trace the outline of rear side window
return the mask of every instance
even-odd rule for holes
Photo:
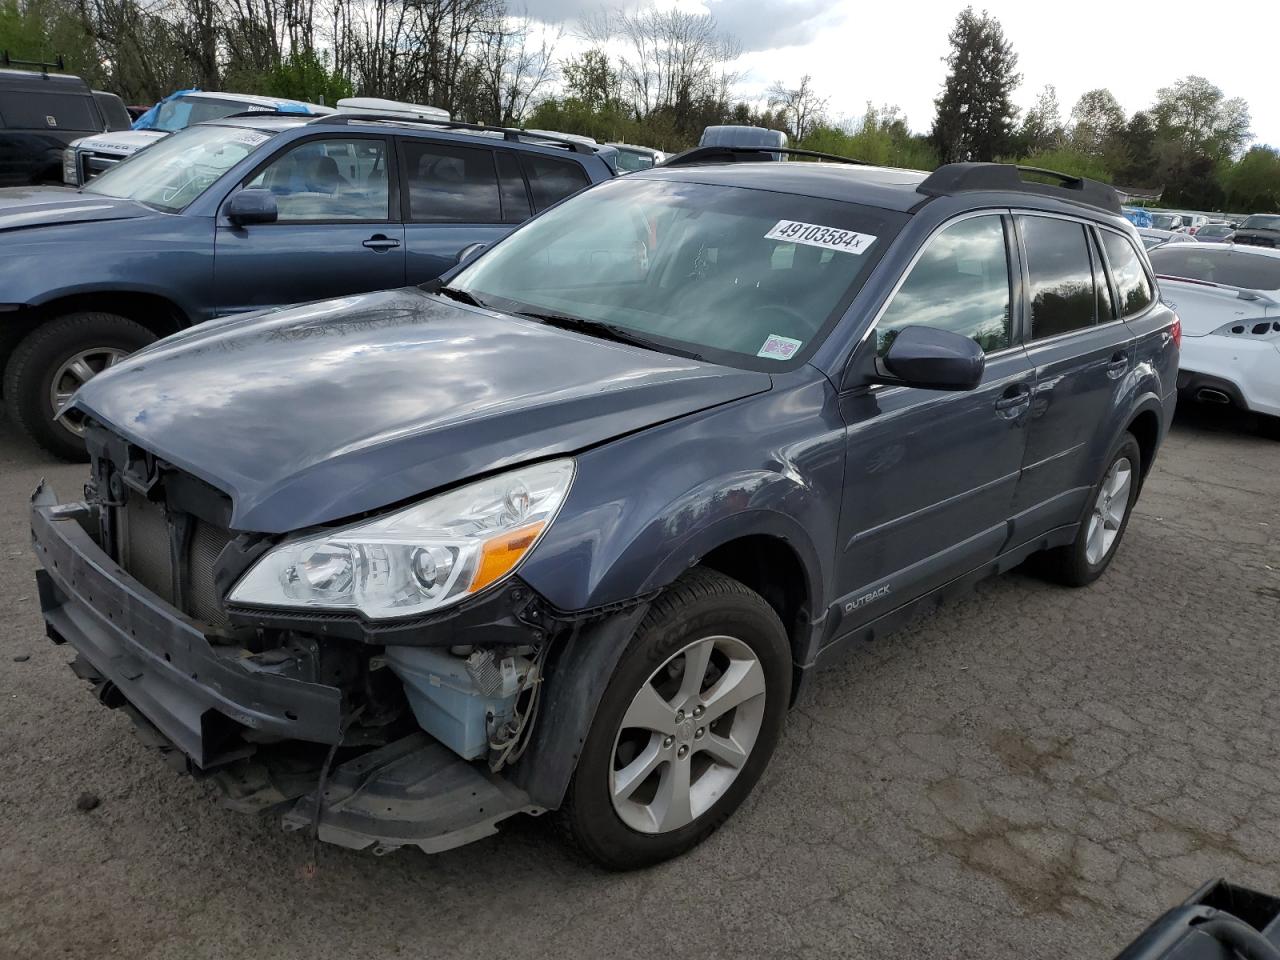
[[[1154,293],[1150,279],[1130,241],[1120,235],[1102,230],[1101,236],[1117,293],[1122,316],[1132,316],[1147,308],[1154,301]]]
[[[521,159],[532,190],[535,208],[539,211],[579,191],[589,184],[589,180],[581,166],[573,161],[523,153]]]
[[[94,132],[101,131],[103,124],[99,117],[96,105],[90,96],[73,94],[12,92],[0,96],[0,115],[3,119],[3,126],[8,129],[39,130],[64,130]]]
[[[1019,218],[1027,264],[1032,339],[1042,339],[1093,326],[1097,298],[1084,225],[1077,222],[1047,217],[1025,216]]]
[[[1235,249],[1219,250],[1213,249],[1216,245],[1189,244],[1173,247],[1161,247],[1151,251],[1150,256],[1157,273],[1162,276],[1191,279],[1255,290],[1280,290],[1280,259],[1264,254],[1252,254]]]
[[[510,223],[518,223],[528,218],[532,213],[528,193],[518,160],[512,153],[500,151],[495,154],[497,162],[503,217],[504,221]]]
[[[955,332],[973,339],[988,353],[1011,345],[1010,283],[1004,227],[999,214],[964,219],[948,227],[932,239],[877,323],[877,350],[882,355],[887,352],[898,332],[906,326],[924,326]]]
[[[415,222],[447,222],[494,223],[502,221],[498,182],[493,151],[481,148],[459,147],[434,142],[406,140],[404,146],[410,213],[410,219]]]

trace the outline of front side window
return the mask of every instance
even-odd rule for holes
[[[84,187],[83,192],[137,201],[164,212],[178,212],[191,203],[235,165],[259,149],[272,138],[272,134],[237,126],[208,125],[181,132],[159,141],[107,170]]]
[[[382,139],[336,138],[309,140],[286,151],[255,176],[246,187],[269,190],[276,198],[280,222],[333,221],[387,221],[389,205],[389,189],[386,142]]]
[[[948,227],[932,239],[877,323],[877,350],[882,355],[887,352],[898,332],[906,326],[923,326],[951,331],[974,339],[987,353],[1012,345],[1009,272],[1004,228],[1001,216],[994,214],[964,219]]]
[[[1019,220],[1026,255],[1032,339],[1043,339],[1094,326],[1097,298],[1085,227],[1077,222],[1049,217],[1023,216]]]
[[[1128,317],[1139,313],[1154,301],[1154,293],[1151,281],[1136,251],[1126,238],[1108,231],[1101,231],[1102,238],[1121,308],[1122,315]]]
[[[906,219],[904,214],[854,204],[744,188],[645,178],[639,174],[597,185],[519,228],[454,278],[451,285],[498,309],[553,319],[605,324],[656,347],[743,367],[773,370],[811,353],[849,303]]]
[[[485,148],[460,147],[427,141],[404,141],[404,150],[411,219],[415,222],[497,223],[502,221],[498,182],[493,151]]]
[[[582,167],[577,162],[525,153],[521,158],[531,188],[536,209],[540,211],[586,187],[590,182]]]

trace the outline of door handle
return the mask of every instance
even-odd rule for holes
[[[361,243],[366,248],[378,251],[386,250],[396,248],[400,246],[400,241],[396,239],[390,238],[382,234],[377,234]]]
[[[1031,388],[1027,383],[1011,385],[1000,398],[996,400],[994,405],[996,410],[1007,416],[1012,417],[1009,411],[1017,411],[1020,407],[1029,405],[1031,401]]]
[[[1124,375],[1129,365],[1128,355],[1125,353],[1116,353],[1107,366],[1107,376],[1112,379],[1117,379]]]

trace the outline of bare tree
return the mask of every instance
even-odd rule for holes
[[[817,95],[810,75],[805,74],[797,87],[788,87],[780,81],[774,83],[769,89],[767,94],[769,107],[780,110],[790,125],[792,133],[797,141],[803,141],[815,126],[823,122],[825,118],[828,99]]]

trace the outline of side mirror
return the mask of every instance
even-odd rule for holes
[[[253,224],[264,224],[277,222],[278,217],[278,208],[275,196],[267,189],[245,189],[234,195],[228,202],[224,209],[226,217],[233,225],[241,227]]]
[[[461,264],[477,255],[487,247],[487,244],[480,242],[476,242],[466,246],[459,251],[456,258],[456,263]]]
[[[928,389],[961,391],[972,390],[981,382],[985,366],[985,353],[973,339],[948,331],[920,326],[909,326],[898,331],[887,353],[876,361],[877,382]]]

